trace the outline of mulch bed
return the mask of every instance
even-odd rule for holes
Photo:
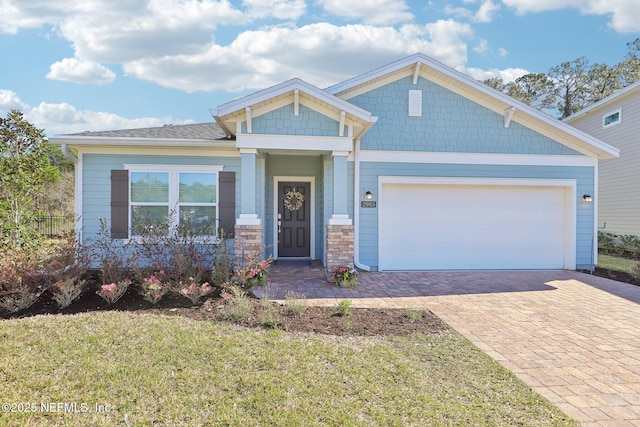
[[[410,312],[400,309],[385,309],[351,308],[351,316],[338,316],[334,307],[321,307],[309,306],[298,316],[288,314],[284,307],[272,302],[271,308],[277,315],[279,323],[273,328],[290,332],[305,332],[341,336],[402,336],[415,333],[430,334],[447,332],[451,329],[436,316],[428,310]],[[190,301],[180,295],[167,295],[154,305],[142,299],[135,289],[130,289],[116,304],[110,305],[92,291],[88,291],[62,311],[45,292],[36,303],[26,310],[15,314],[0,313],[0,318],[6,319],[27,317],[46,314],[73,314],[109,310],[129,311],[137,313],[148,313],[172,316],[182,316],[199,321],[224,322],[222,314],[225,301],[218,297],[208,298],[202,305],[193,306]],[[255,298],[250,298],[252,310],[248,318],[237,324],[241,326],[251,328],[265,328],[261,319],[265,309],[262,302]]]

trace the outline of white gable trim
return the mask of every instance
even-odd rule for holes
[[[506,110],[512,107],[516,108],[509,121],[513,120],[561,143],[583,154],[602,159],[619,157],[619,150],[591,136],[504,94],[464,74],[422,54],[416,54],[408,57],[330,87],[326,91],[342,98],[348,99],[404,77],[414,75],[416,62],[423,64],[419,69],[419,75],[435,83],[491,110],[503,116]]]

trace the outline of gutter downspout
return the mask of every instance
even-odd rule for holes
[[[76,166],[78,162],[78,158],[73,155],[69,150],[67,144],[62,144],[61,147],[62,152],[64,157],[71,161]]]
[[[360,139],[357,139],[355,143],[354,158],[354,263],[355,267],[365,271],[371,271],[371,267],[360,263],[359,258],[359,219],[360,215],[359,202],[360,174],[360,160],[359,156],[360,152]]]

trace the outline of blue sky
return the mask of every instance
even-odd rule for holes
[[[626,44],[640,36],[640,1],[636,0],[263,0],[28,0],[0,0],[0,116],[13,108],[22,110],[30,121],[51,135],[92,130],[117,129],[212,121],[208,110],[242,95],[297,77],[322,88],[420,51],[478,79],[498,76],[510,81],[527,72],[546,72],[553,66],[585,55],[593,63],[616,64],[627,54]]]

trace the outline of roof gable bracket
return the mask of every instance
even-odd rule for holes
[[[251,109],[250,107],[246,107],[245,109],[246,119],[246,129],[248,134],[251,134],[252,132],[252,120]]]
[[[294,116],[297,117],[299,116],[299,89],[296,88],[294,91]]]
[[[423,64],[419,61],[415,63],[415,66],[413,76],[413,85],[416,85],[417,83],[420,72],[421,64]]]
[[[346,118],[346,113],[345,111],[341,111],[340,113],[339,132],[339,136],[342,137],[344,136],[344,130]]]
[[[504,128],[509,128],[510,123],[517,108],[512,106],[504,111]]]

